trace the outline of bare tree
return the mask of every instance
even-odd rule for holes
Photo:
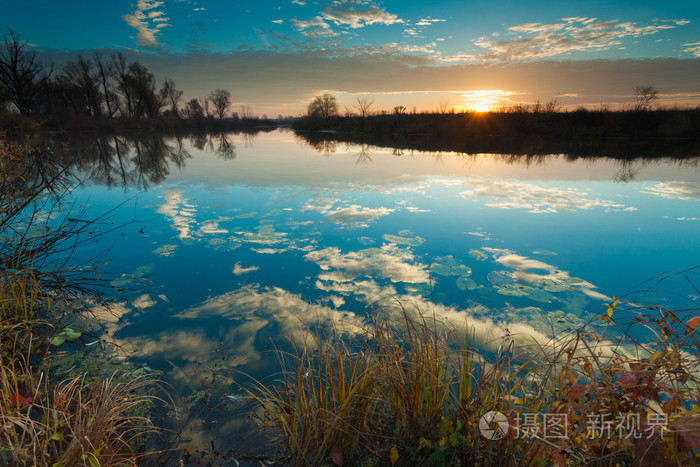
[[[405,114],[406,112],[406,107],[402,105],[398,105],[400,106],[395,106],[393,109],[394,114],[399,115]]]
[[[183,91],[175,88],[175,82],[171,79],[166,79],[164,83],[162,88],[161,93],[165,95],[166,100],[170,105],[170,110],[175,117],[179,117],[178,103],[183,94]]]
[[[107,112],[107,116],[111,118],[115,114],[118,109],[118,97],[114,89],[112,81],[114,77],[114,63],[104,61],[98,52],[93,52],[93,61],[96,67],[99,82],[102,88],[101,91],[104,97]]]
[[[228,109],[231,105],[231,93],[227,90],[218,88],[211,92],[209,96],[209,100],[214,108],[215,115],[220,119],[224,118],[226,113]]]
[[[240,106],[241,112],[240,117],[243,119],[248,119],[253,118],[253,114],[252,107],[250,104],[243,104]]]
[[[642,86],[636,86],[634,89],[634,97],[635,101],[634,110],[641,111],[651,110],[652,102],[657,99],[659,92],[653,85],[649,84]]]
[[[93,62],[79,55],[77,62],[69,62],[65,65],[63,74],[58,78],[65,88],[71,88],[75,91],[72,96],[73,98],[70,107],[77,113],[83,114],[88,116],[97,117],[102,115],[102,107],[103,95],[100,90],[99,75],[93,66]]]
[[[53,65],[46,66],[38,61],[34,52],[28,45],[26,41],[21,41],[15,31],[10,28],[4,38],[4,47],[0,49],[0,95],[14,104],[21,113],[37,112],[39,108],[39,97],[43,90],[48,86],[50,78],[53,72]]]
[[[359,98],[358,96],[357,101],[357,105],[353,106],[358,110],[361,117],[365,117],[370,115],[371,108],[375,100],[371,100],[367,97]]]
[[[185,108],[184,110],[186,117],[191,118],[204,118],[204,109],[198,98],[192,98],[185,104]]]
[[[338,106],[337,99],[333,96],[327,93],[326,93],[321,96],[317,96],[307,107],[307,112],[308,116],[326,118],[338,114]]]

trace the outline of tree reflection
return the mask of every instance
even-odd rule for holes
[[[154,134],[146,136],[100,136],[96,138],[71,139],[70,144],[66,145],[61,141],[52,141],[53,146],[61,149],[63,158],[71,162],[75,170],[87,174],[87,178],[93,182],[112,187],[119,186],[123,188],[134,187],[144,190],[165,180],[173,167],[181,169],[192,156],[185,148],[182,138],[166,138]]]
[[[360,147],[360,151],[354,155],[356,165],[361,164],[368,164],[372,162],[371,154],[369,150],[370,146],[366,144],[362,144]]]

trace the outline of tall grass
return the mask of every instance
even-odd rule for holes
[[[66,189],[67,167],[59,164],[46,153],[35,132],[8,136],[0,131],[0,465],[66,466],[83,465],[133,465],[143,457],[142,449],[148,436],[159,432],[145,415],[149,407],[158,400],[149,392],[154,382],[145,376],[125,380],[114,373],[111,377],[94,379],[84,374],[61,381],[52,381],[46,369],[48,341],[56,320],[51,312],[51,298],[56,295],[86,291],[93,282],[88,275],[99,261],[99,257],[82,264],[68,265],[73,253],[80,245],[93,239],[100,234],[92,232],[93,223],[72,212],[57,214]]]
[[[544,342],[528,341],[521,336],[506,336],[496,352],[479,351],[467,322],[462,330],[400,306],[399,312],[377,313],[368,325],[364,339],[345,338],[336,331],[320,335],[309,331],[309,338],[294,352],[280,354],[284,370],[277,382],[255,382],[248,390],[265,411],[259,426],[281,446],[279,461],[296,465],[341,464],[460,465],[558,465],[589,463],[595,465],[652,465],[663,461],[688,466],[700,461],[700,363],[697,308],[681,312],[615,301],[594,321]],[[503,439],[486,439],[479,428],[496,426],[481,417],[494,410],[507,416],[509,427]],[[653,339],[640,341],[638,327],[648,330]],[[637,421],[637,425],[620,425]]]
[[[119,382],[116,375],[100,380],[90,380],[84,374],[61,382],[55,385],[50,385],[46,372],[33,368],[31,355],[10,355],[9,359],[4,352],[0,356],[0,462],[9,465],[45,465],[62,466],[85,465],[131,465],[144,456],[140,449],[147,440],[147,436],[158,432],[149,419],[143,416],[145,406],[151,406],[157,399],[148,392],[153,383],[144,377],[138,377],[126,382]]]

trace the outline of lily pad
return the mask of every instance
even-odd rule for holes
[[[493,284],[499,286],[499,285],[514,284],[516,281],[512,276],[510,272],[506,271],[492,271],[487,275],[487,279]]]
[[[73,341],[81,337],[82,333],[74,330],[70,328],[66,327],[60,333],[55,336],[49,341],[51,345],[58,346],[62,345],[66,341]]]
[[[425,240],[422,238],[417,236],[413,237],[409,237],[397,236],[389,234],[386,234],[382,237],[387,241],[398,245],[417,246],[421,245]]]
[[[172,253],[177,247],[177,245],[173,245],[167,244],[169,245],[164,245],[154,250],[153,249],[153,253],[158,254],[164,256],[170,256]]]
[[[480,250],[476,249],[471,249],[470,251],[469,249],[469,254],[479,261],[484,261],[488,259],[488,255]]]
[[[431,271],[435,274],[447,277],[454,276],[467,276],[471,274],[472,270],[468,267],[461,263],[453,256],[439,257],[436,262],[431,265]]]
[[[474,280],[467,276],[459,276],[456,281],[456,285],[459,289],[463,291],[470,290],[475,290],[478,286]]]

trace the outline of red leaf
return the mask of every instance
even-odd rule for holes
[[[344,462],[343,451],[342,447],[339,445],[335,445],[332,449],[331,453],[331,457],[334,464],[339,465],[343,465]]]
[[[700,449],[700,417],[694,416],[683,416],[675,420],[671,425],[672,430],[680,433],[684,440],[694,449]]]
[[[588,389],[588,385],[575,385],[570,389],[569,396],[569,400],[572,401],[578,401],[581,395]]]
[[[18,406],[22,408],[23,409],[27,409],[29,406],[33,401],[34,400],[30,397],[26,398],[20,395],[21,396],[12,396],[11,401],[14,406]]]
[[[635,375],[631,374],[624,374],[619,377],[617,381],[617,384],[622,385],[633,385],[637,383],[637,378]]]
[[[688,320],[686,324],[691,330],[697,328],[700,323],[700,316],[696,316]]]

